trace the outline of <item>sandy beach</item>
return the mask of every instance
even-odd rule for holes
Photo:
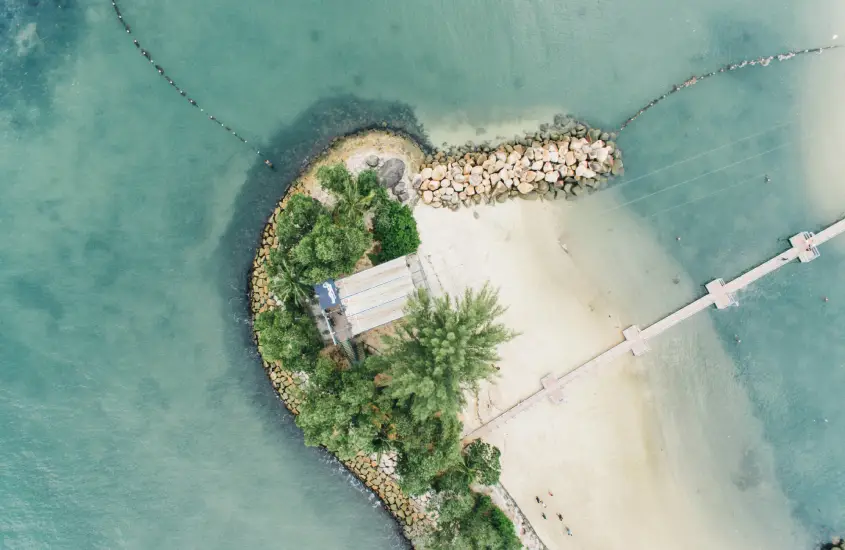
[[[638,548],[652,550],[685,548],[797,548],[799,538],[778,488],[758,428],[740,419],[751,418],[746,398],[732,380],[733,365],[725,355],[709,321],[704,315],[665,338],[647,358],[624,357],[567,387],[565,404],[540,403],[491,434],[488,439],[502,450],[503,483],[549,548],[611,549]],[[622,327],[654,321],[630,315],[659,315],[642,304],[676,301],[679,307],[698,292],[697,284],[687,280],[649,235],[631,219],[617,212],[610,221],[599,214],[614,205],[610,194],[602,193],[583,202],[514,201],[452,212],[418,206],[415,211],[423,244],[420,249],[435,289],[458,294],[466,287],[478,288],[486,281],[499,288],[501,302],[509,308],[503,320],[522,335],[501,348],[501,376],[472,399],[463,416],[469,430],[539,389],[541,377],[549,373],[561,375],[620,341]],[[702,423],[701,414],[721,414],[708,408],[718,402],[727,421],[735,423],[717,446]],[[691,401],[674,386],[700,383],[694,390],[706,392],[712,385],[715,401]],[[750,448],[755,450],[754,483],[739,483],[737,475]],[[696,380],[697,356],[708,357],[708,381]],[[538,495],[547,507],[535,503]]]

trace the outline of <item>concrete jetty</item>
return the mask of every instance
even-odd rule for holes
[[[624,341],[565,374],[558,377],[551,374],[545,376],[541,381],[542,388],[484,424],[464,435],[464,443],[483,436],[500,427],[523,411],[548,398],[554,403],[561,403],[564,399],[564,386],[598,367],[629,353],[639,356],[649,352],[647,342],[678,324],[711,306],[721,309],[738,305],[735,294],[758,280],[797,259],[800,263],[807,263],[819,257],[818,246],[845,232],[845,217],[818,233],[803,232],[789,238],[790,248],[726,283],[720,278],[704,285],[708,293],[642,330],[636,324],[623,330]]]

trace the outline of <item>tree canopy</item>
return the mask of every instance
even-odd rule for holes
[[[479,292],[468,290],[455,300],[448,296],[433,298],[421,290],[409,299],[404,319],[397,324],[396,336],[385,338],[382,352],[354,365],[339,363],[323,352],[320,336],[305,307],[314,284],[351,272],[374,241],[365,224],[365,214],[374,209],[373,234],[382,247],[371,259],[378,264],[415,251],[421,242],[410,209],[389,199],[387,191],[379,185],[376,173],[368,169],[354,178],[342,164],[320,168],[317,175],[322,185],[336,197],[335,208],[331,212],[318,201],[303,194],[293,195],[275,221],[279,246],[271,250],[266,264],[270,290],[284,304],[256,316],[254,323],[262,356],[269,361],[280,361],[285,369],[309,374],[296,422],[310,446],[322,445],[343,459],[350,459],[360,452],[373,453],[395,450],[401,487],[409,494],[421,494],[433,488],[438,492],[439,530],[430,541],[433,549],[510,550],[519,547],[511,521],[485,496],[471,492],[471,484],[496,484],[500,475],[499,450],[478,440],[461,451],[462,426],[458,414],[465,404],[464,394],[496,374],[497,346],[516,336],[498,320],[506,309],[499,305],[497,292],[485,285]]]
[[[273,249],[270,254],[269,262],[274,265],[273,274],[270,279],[269,290],[284,303],[288,305],[304,306],[313,292],[312,287],[302,274],[298,265],[289,260],[286,255],[277,249]]]
[[[378,412],[376,389],[370,377],[358,367],[343,370],[331,359],[320,357],[317,361],[315,371],[304,395],[304,403],[296,420],[297,425],[304,431],[306,444],[313,446],[322,445],[343,459],[350,459],[361,451],[368,453],[379,451],[378,446],[374,443],[380,439],[380,434],[388,429],[386,417]]]
[[[394,201],[386,201],[377,207],[373,221],[373,233],[375,240],[380,243],[380,251],[371,257],[375,263],[382,263],[415,252],[421,243],[415,220],[410,209],[406,206]]]
[[[501,510],[494,505],[489,496],[469,492],[461,494],[448,493],[439,495],[439,511],[438,528],[433,534],[428,546],[434,550],[519,550],[522,546],[516,534],[513,524]]]
[[[513,338],[516,334],[496,321],[506,310],[498,304],[498,293],[486,285],[478,293],[468,289],[462,298],[452,300],[449,295],[432,299],[424,290],[418,291],[415,297],[408,302],[404,321],[397,330],[397,336],[385,338],[387,349],[385,354],[391,361],[390,393],[417,422],[438,414],[456,415],[465,404],[464,391],[476,390],[480,381],[489,379],[495,375],[494,362],[499,359],[496,346]]]
[[[302,268],[303,279],[312,285],[352,271],[358,259],[362,257],[373,241],[362,222],[342,224],[335,223],[331,216],[322,213],[317,219],[311,231],[301,239],[297,245],[290,251],[290,258]]]
[[[470,474],[473,482],[485,485],[492,485],[498,483],[501,472],[500,459],[501,454],[498,448],[477,438],[464,449],[464,462],[466,469]]]
[[[305,194],[294,194],[288,201],[285,207],[276,218],[276,235],[279,240],[278,248],[274,249],[286,253],[306,235],[311,231],[320,215],[327,212],[325,208],[319,201]]]
[[[371,170],[363,172],[356,177],[352,176],[343,164],[332,165],[319,168],[317,175],[322,186],[332,192],[336,200],[334,211],[335,219],[343,222],[360,220],[369,209],[375,199],[375,191],[370,184],[375,175]]]
[[[254,323],[257,333],[262,356],[268,361],[281,361],[287,370],[309,372],[313,370],[317,354],[322,347],[322,343],[317,329],[312,319],[303,313],[288,309],[272,309],[259,314],[256,318]]]

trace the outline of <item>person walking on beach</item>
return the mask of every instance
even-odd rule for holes
[[[535,496],[536,501],[538,504],[543,502],[541,500],[539,497],[540,496]]]
[[[544,520],[548,518],[547,517],[545,513],[542,513],[542,517]]]
[[[563,521],[563,517],[562,514],[558,513],[557,512],[557,516],[561,522]]]

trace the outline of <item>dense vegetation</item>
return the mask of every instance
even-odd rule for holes
[[[405,255],[417,250],[420,240],[415,221],[410,209],[406,206],[393,201],[388,201],[377,207],[373,221],[373,233],[376,240],[380,242],[381,247],[379,252],[371,256],[375,263],[382,263]]]
[[[318,173],[322,185],[336,197],[332,212],[310,197],[295,194],[275,221],[280,245],[270,253],[267,267],[271,291],[284,305],[260,315],[254,320],[264,358],[281,361],[287,370],[306,372],[309,376],[297,421],[308,445],[321,445],[347,460],[359,452],[372,453],[395,451],[402,488],[411,495],[435,489],[440,512],[439,530],[429,541],[430,548],[509,549],[519,547],[512,524],[488,497],[470,491],[470,484],[496,484],[500,473],[498,449],[478,440],[461,450],[460,436],[463,427],[457,415],[465,404],[464,394],[495,375],[496,347],[515,335],[496,320],[504,311],[494,290],[486,287],[477,292],[467,291],[461,298],[433,298],[420,290],[408,303],[406,315],[395,336],[386,338],[381,352],[354,363],[336,360],[323,353],[317,329],[304,310],[313,284],[351,272],[373,241],[365,226],[365,215],[373,210],[373,234],[382,246],[372,259],[380,263],[415,251],[420,241],[410,209],[390,200],[371,170],[354,177],[341,165],[322,168]]]
[[[522,546],[515,532],[513,524],[501,510],[495,506],[488,496],[472,492],[452,495],[445,498],[440,494],[438,529],[432,536],[429,542],[429,547],[438,550],[519,550]]]

